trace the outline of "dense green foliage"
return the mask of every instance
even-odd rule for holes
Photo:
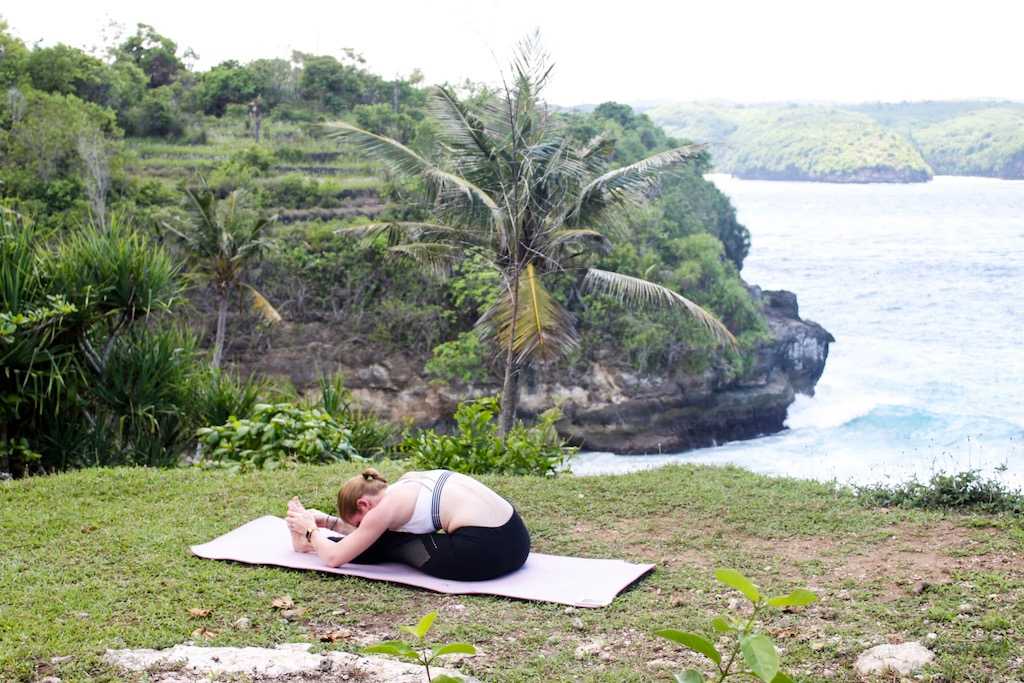
[[[499,438],[495,419],[499,411],[497,398],[486,397],[461,404],[455,412],[455,431],[451,434],[439,434],[433,431],[423,431],[406,439],[400,446],[400,450],[410,454],[410,465],[413,470],[448,469],[469,474],[499,474],[555,476],[575,449],[565,447],[554,426],[562,415],[554,408],[540,416],[537,424],[528,427],[518,422],[503,439]]]
[[[201,466],[226,466],[241,472],[251,469],[273,469],[277,467],[301,463],[321,464],[339,460],[349,460],[359,455],[351,443],[351,433],[328,413],[317,408],[303,408],[292,403],[256,404],[250,417],[240,418],[233,416],[223,425],[199,428],[198,433],[200,442],[206,447]]]
[[[674,135],[710,144],[717,170],[745,177],[776,179],[855,181],[876,179],[893,181],[929,179],[929,167],[934,174],[991,176],[1009,178],[1024,178],[1023,104],[993,101],[870,103],[825,108],[806,105],[736,105],[705,103],[662,105],[650,111],[652,118]]]
[[[3,424],[6,466],[18,473],[98,463],[173,463],[194,449],[194,429],[250,415],[256,402],[274,401],[261,377],[241,381],[234,372],[209,371],[205,350],[223,345],[228,364],[255,347],[279,343],[274,331],[256,324],[246,299],[273,320],[277,310],[297,336],[326,325],[334,347],[405,356],[429,378],[493,386],[501,371],[490,350],[470,329],[496,300],[499,284],[495,271],[471,253],[452,264],[451,277],[444,278],[388,254],[388,243],[361,243],[334,233],[339,229],[381,220],[422,220],[430,217],[414,183],[399,182],[347,148],[310,135],[308,123],[338,118],[427,151],[438,134],[417,75],[388,81],[366,71],[357,55],[226,62],[206,71],[193,71],[175,41],[144,25],[97,56],[67,45],[27,47],[0,24],[0,86],[0,203],[27,218],[6,218],[5,228],[33,249],[4,253],[6,273],[26,258],[39,278],[29,294],[5,290],[1,308],[8,385]],[[750,238],[725,196],[702,178],[706,158],[664,179],[647,208],[626,211],[616,223],[613,251],[588,257],[589,263],[677,288],[723,319],[748,348],[763,334],[763,324],[738,275]],[[551,277],[551,288],[581,325],[581,346],[562,366],[612,359],[657,373],[684,361],[696,367],[723,360],[742,372],[743,358],[714,351],[710,338],[686,316],[652,310],[628,311],[608,296],[584,293],[570,272]],[[648,118],[621,104],[605,103],[591,113],[554,113],[580,145],[602,132],[608,139],[601,152],[612,166],[630,163],[678,144]],[[395,441],[395,430],[364,414],[348,394],[343,422],[360,452],[379,456]],[[259,97],[263,135],[255,141],[248,104]],[[491,91],[469,84],[458,91],[470,102],[483,103]],[[119,409],[134,411],[119,421]]]
[[[718,170],[747,178],[786,180],[811,180],[837,182],[895,182],[928,180],[932,172],[911,143],[899,135],[884,128],[867,115],[836,108],[793,106],[734,107],[715,105],[668,105],[654,109],[651,116],[674,134],[691,139],[711,143],[715,166]]]
[[[1007,178],[1024,178],[1024,108],[993,108],[968,113],[923,127],[912,132],[913,139],[936,173],[947,175],[964,175],[991,176]]]
[[[1004,512],[1024,514],[1024,492],[1011,489],[998,480],[986,478],[977,469],[951,474],[941,472],[934,475],[925,484],[914,479],[897,485],[881,484],[857,488],[858,494],[865,505],[881,507],[893,507],[969,511],[973,510],[993,513]]]
[[[181,290],[175,267],[166,253],[132,228],[116,219],[105,229],[86,227],[57,239],[37,225],[12,213],[0,213],[0,333],[0,357],[4,368],[0,383],[0,441],[21,444],[15,452],[6,446],[4,468],[17,474],[87,465],[137,464],[158,465],[175,463],[182,445],[204,418],[203,386],[210,378],[198,358],[195,335],[173,323],[168,316]]]

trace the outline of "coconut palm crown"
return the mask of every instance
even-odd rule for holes
[[[474,250],[484,254],[501,276],[502,292],[495,305],[483,314],[476,327],[494,341],[505,361],[500,423],[501,433],[507,433],[516,417],[519,371],[534,360],[552,360],[579,345],[574,317],[544,286],[545,275],[577,269],[577,259],[586,253],[606,249],[616,212],[648,200],[654,195],[659,174],[692,161],[703,149],[691,144],[659,153],[629,165],[609,170],[607,160],[615,142],[602,134],[582,146],[575,144],[562,122],[544,106],[540,96],[552,70],[536,35],[519,43],[509,73],[498,93],[472,105],[460,100],[449,86],[431,89],[428,110],[437,124],[436,151],[423,155],[392,139],[338,121],[321,126],[326,136],[346,142],[399,175],[420,178],[425,188],[434,219],[429,222],[387,222],[347,228],[345,232],[371,237],[385,235],[392,250],[443,272],[451,262]],[[588,267],[581,288],[613,295],[625,303],[666,305],[684,310],[721,343],[736,344],[734,336],[713,314],[678,293],[645,279]]]
[[[189,221],[180,226],[164,225],[182,244],[193,277],[207,284],[214,290],[218,311],[213,354],[211,363],[214,368],[220,368],[225,344],[227,313],[231,295],[235,292],[246,292],[255,311],[269,323],[281,322],[281,316],[268,300],[254,287],[245,280],[246,270],[256,263],[270,245],[265,233],[274,219],[252,213],[243,208],[237,191],[218,201],[216,192],[203,182],[199,188],[185,188]]]

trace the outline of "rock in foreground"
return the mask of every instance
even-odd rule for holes
[[[322,681],[358,680],[362,683],[420,683],[427,680],[422,668],[381,657],[363,656],[337,651],[315,654],[308,652],[310,643],[289,643],[272,648],[250,647],[207,647],[180,645],[164,650],[140,649],[107,650],[105,657],[107,661],[128,671],[149,673],[149,680],[159,683],[192,683],[214,679],[219,680],[221,676],[244,675],[256,680],[302,681],[311,683]],[[432,668],[433,675],[460,675],[452,670]],[[463,676],[468,683],[476,680]]]
[[[854,666],[857,673],[862,676],[887,673],[909,674],[930,663],[934,658],[935,654],[916,641],[896,645],[890,644],[878,645],[862,653],[857,659]]]

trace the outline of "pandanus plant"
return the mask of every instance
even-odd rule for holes
[[[553,297],[544,280],[552,274],[580,269],[576,265],[584,254],[607,249],[615,215],[625,207],[647,201],[655,194],[658,175],[698,158],[702,147],[690,144],[665,151],[620,168],[608,169],[608,158],[615,142],[603,133],[582,146],[575,143],[566,127],[544,105],[540,95],[553,69],[535,34],[518,45],[507,80],[497,94],[472,103],[461,101],[453,90],[442,85],[429,91],[429,112],[437,123],[436,151],[421,154],[397,141],[339,121],[321,126],[324,135],[342,141],[381,163],[397,175],[421,179],[431,205],[432,221],[375,223],[343,230],[370,238],[385,236],[391,250],[442,271],[454,260],[470,252],[482,253],[500,275],[502,291],[495,304],[482,315],[476,326],[505,357],[499,429],[503,435],[511,428],[517,411],[520,371],[534,361],[550,361],[575,349],[579,341],[573,314]],[[720,343],[735,345],[736,339],[714,315],[681,294],[642,278],[586,267],[580,283],[582,290],[610,294],[626,304],[671,306],[687,312]]]

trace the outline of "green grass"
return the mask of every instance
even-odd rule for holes
[[[735,566],[772,592],[809,585],[822,601],[798,614],[784,614],[768,628],[785,650],[784,662],[799,680],[821,680],[826,670],[837,672],[834,680],[852,680],[851,661],[868,645],[892,639],[924,639],[933,632],[938,661],[929,673],[951,680],[1007,680],[1020,676],[1019,644],[1024,636],[1024,546],[1021,520],[1004,516],[952,516],[914,510],[867,510],[850,494],[822,484],[757,476],[735,468],[677,467],[619,477],[541,479],[485,477],[485,481],[515,502],[529,525],[537,551],[655,562],[659,569],[604,609],[567,612],[563,607],[476,596],[448,596],[358,579],[202,560],[189,555],[188,546],[217,536],[260,514],[281,514],[286,500],[296,494],[321,509],[330,509],[337,488],[357,464],[240,475],[194,470],[92,470],[0,484],[0,680],[30,680],[39,675],[58,675],[64,680],[121,680],[122,675],[101,663],[105,647],[172,647],[203,626],[214,633],[210,645],[263,645],[311,639],[317,646],[356,650],[361,642],[398,636],[397,627],[435,608],[442,612],[435,639],[473,641],[483,653],[459,665],[463,671],[489,681],[552,680],[636,681],[669,679],[669,669],[647,663],[667,659],[679,668],[687,661],[679,650],[650,634],[654,628],[671,627],[706,631],[709,618],[724,610],[731,595],[710,578],[714,567]],[[283,621],[269,603],[285,593],[307,610],[299,621]],[[340,626],[352,630],[353,638],[321,645],[317,634]],[[597,639],[605,642],[605,657],[576,652]],[[242,615],[252,620],[253,629],[238,632],[230,625]],[[909,588],[923,578],[935,586],[919,594]],[[192,607],[212,610],[207,618],[190,618]],[[384,473],[397,476],[400,465],[384,463]],[[72,659],[53,665],[49,660],[66,654]]]

